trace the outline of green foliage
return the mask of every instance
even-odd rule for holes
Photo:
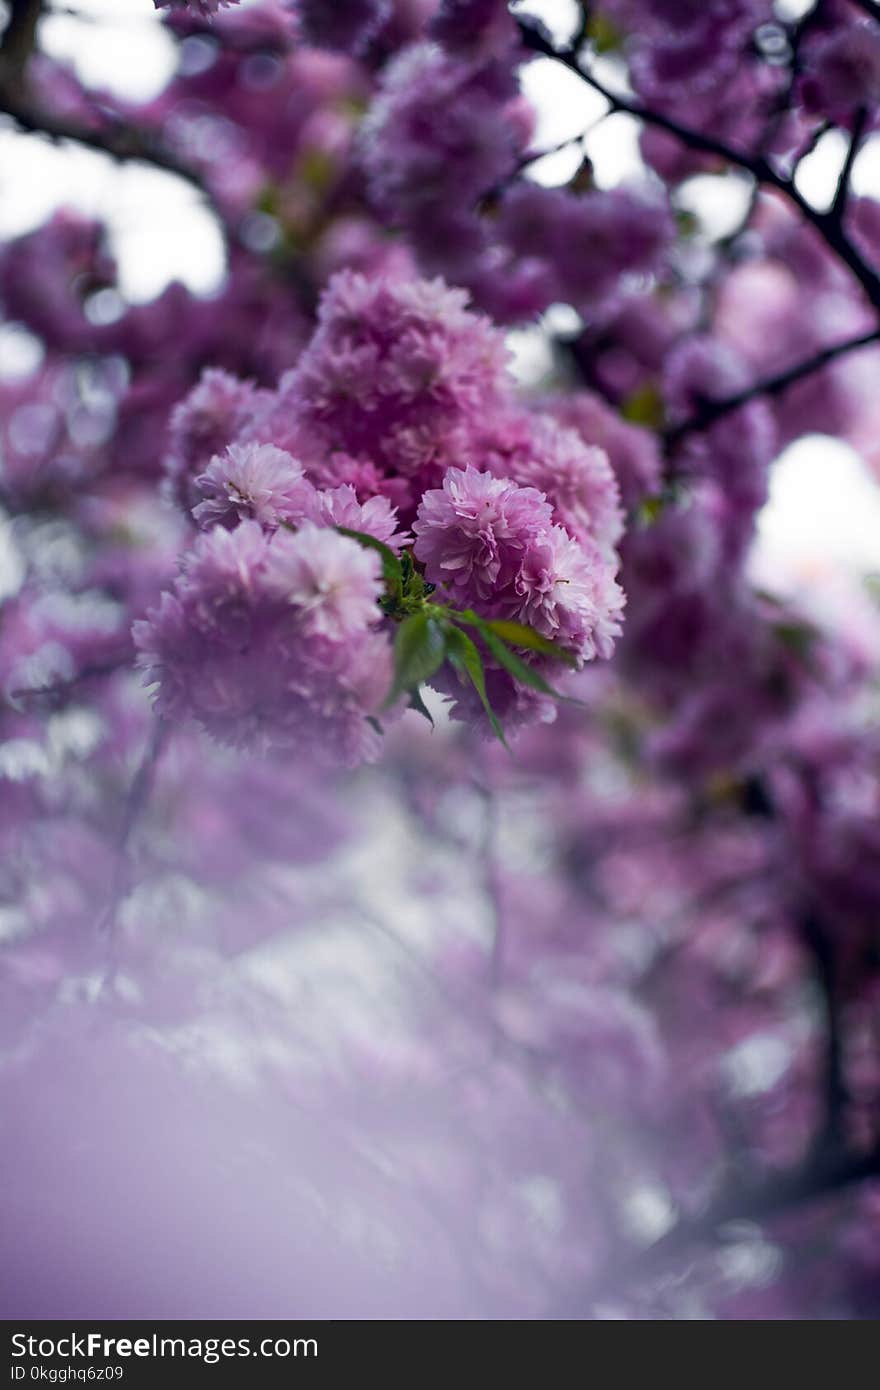
[[[661,430],[665,423],[665,408],[663,399],[657,386],[651,383],[646,383],[628,397],[622,406],[621,415],[627,422],[654,430]]]
[[[654,494],[644,498],[639,504],[635,520],[642,526],[650,526],[659,519],[666,507],[666,500],[662,494]]]
[[[384,703],[384,708],[388,708],[406,691],[416,689],[433,675],[443,663],[446,653],[446,635],[440,622],[427,605],[423,610],[404,618],[397,631],[394,648],[394,675],[391,688]]]
[[[564,701],[568,698],[556,691],[536,669],[530,666],[511,648],[498,631],[499,624],[493,620],[484,620],[472,610],[465,610],[454,615],[457,620],[477,629],[488,651],[504,669],[520,683],[550,697]],[[568,653],[552,643],[548,643],[536,631],[519,624],[512,624],[515,629],[523,629],[530,639],[526,644],[517,639],[517,645],[528,645],[534,650],[539,650],[571,665],[571,659]]]
[[[680,236],[685,239],[692,239],[699,230],[700,226],[699,220],[695,214],[687,209],[680,208],[675,211],[675,221]]]
[[[540,672],[520,657],[510,644],[572,664],[570,655],[526,625],[506,620],[485,620],[471,610],[459,611],[425,600],[420,611],[403,618],[396,637],[394,677],[385,707],[393,703],[404,692],[410,692],[410,706],[430,718],[419,691],[420,685],[438,671],[445,660],[469,681],[477,693],[495,735],[507,746],[502,726],[491,705],[487,692],[483,651],[464,628],[474,628],[489,655],[519,683],[555,699],[566,700]]]
[[[815,645],[819,636],[818,629],[808,621],[791,619],[774,623],[772,629],[779,642],[798,659],[807,664],[812,657]]]
[[[591,14],[586,27],[586,37],[591,43],[596,53],[601,55],[613,52],[621,48],[623,43],[623,36],[610,19],[601,14]]]
[[[356,541],[362,546],[376,550],[381,555],[383,575],[388,593],[388,597],[399,601],[404,595],[404,578],[402,562],[391,548],[371,535],[340,526],[335,528],[342,534]]]
[[[483,661],[478,648],[471,638],[461,629],[450,625],[446,634],[448,656],[454,667],[469,678],[477,692],[496,737],[507,747],[503,729],[492,707],[487,694]]]
[[[391,687],[381,708],[388,709],[406,694],[409,706],[433,723],[420,690],[447,660],[475,689],[495,735],[507,746],[503,729],[491,705],[487,692],[483,649],[465,629],[474,629],[485,652],[519,683],[553,699],[566,700],[535,667],[529,664],[517,651],[529,652],[573,666],[572,655],[524,623],[503,619],[485,619],[472,610],[459,611],[433,600],[434,586],[425,580],[408,550],[399,556],[388,546],[369,534],[338,527],[340,533],[380,553],[386,592],[380,601],[383,612],[399,624],[394,642],[394,672]]]
[[[525,624],[510,620],[484,620],[483,626],[505,642],[517,647],[541,653],[555,659],[564,661],[574,667],[574,660],[569,653]]]

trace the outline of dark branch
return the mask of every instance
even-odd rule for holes
[[[581,1316],[593,1301],[623,1292],[657,1276],[674,1261],[695,1247],[713,1243],[724,1226],[740,1221],[765,1222],[803,1205],[830,1197],[848,1188],[880,1175],[880,1145],[861,1153],[818,1153],[793,1170],[755,1184],[732,1183],[705,1212],[681,1220],[665,1235],[645,1250],[631,1251],[607,1266],[589,1286],[583,1286],[572,1299],[571,1316]]]
[[[16,80],[20,77],[33,51],[35,45],[37,25],[42,11],[42,0],[10,0],[10,18],[0,40],[0,58],[4,70]]]
[[[874,329],[858,337],[828,347],[772,377],[761,380],[733,396],[713,401],[705,401],[698,412],[691,418],[669,429],[664,436],[667,448],[672,448],[686,436],[705,430],[721,418],[761,396],[777,396],[799,381],[813,374],[837,359],[859,349],[880,342],[880,329]]]
[[[671,118],[615,93],[591,72],[580,64],[574,49],[556,49],[543,30],[527,20],[519,19],[519,30],[525,46],[531,51],[559,62],[591,86],[617,111],[625,113],[664,130],[692,148],[744,168],[756,176],[760,161],[744,152],[739,152],[713,137],[685,126]]]
[[[773,188],[786,197],[817,230],[831,249],[850,270],[873,305],[880,310],[880,277],[867,265],[844,233],[837,219],[830,213],[819,212],[804,198],[792,180],[780,173],[764,155],[739,150],[701,131],[696,130],[662,113],[615,93],[579,62],[576,51],[571,48],[557,50],[542,28],[521,19],[518,25],[524,45],[531,51],[556,60],[585,81],[607,100],[615,111],[626,113],[675,137],[688,147],[743,169],[759,182]]]
[[[789,65],[789,79],[784,89],[779,95],[772,118],[761,142],[761,152],[765,153],[772,143],[773,138],[778,133],[791,106],[797,82],[802,70],[802,45],[810,30],[822,20],[823,0],[817,0],[812,9],[808,10],[794,25],[789,31],[790,56]]]
[[[838,181],[830,212],[830,216],[837,224],[841,223],[845,213],[850,187],[852,169],[860,148],[867,122],[868,110],[862,106],[856,114],[845,160]]]
[[[801,938],[813,961],[817,982],[820,990],[825,1023],[824,1096],[824,1114],[822,1127],[817,1138],[817,1149],[832,1149],[841,1142],[842,1117],[848,1100],[844,1074],[844,1064],[838,981],[838,963],[832,939],[821,921],[813,913],[807,913],[801,925]]]
[[[132,654],[129,649],[118,656],[102,663],[96,663],[83,667],[71,677],[52,682],[45,685],[13,689],[5,695],[5,703],[18,712],[22,705],[29,700],[41,701],[55,707],[62,703],[63,699],[91,680],[114,674],[125,668],[130,668],[132,664]]]
[[[115,967],[116,931],[120,907],[131,887],[129,849],[132,835],[147,807],[154,783],[158,763],[166,743],[169,730],[164,721],[156,717],[140,763],[135,773],[122,805],[115,840],[115,862],[107,899],[98,919],[98,934],[109,942],[109,962],[107,979],[111,978]]]
[[[0,85],[0,114],[7,114],[24,132],[43,135],[52,140],[69,140],[106,155],[119,162],[138,161],[176,175],[190,183],[204,196],[208,196],[201,178],[197,172],[147,135],[119,121],[110,121],[102,128],[95,128],[60,118],[52,113],[34,106],[5,87]]]
[[[484,824],[481,851],[484,887],[491,914],[492,926],[491,945],[488,966],[488,977],[490,988],[497,989],[501,984],[504,971],[505,937],[505,927],[500,875],[497,862],[497,849],[499,813],[498,801],[489,780],[475,783],[484,803]]]

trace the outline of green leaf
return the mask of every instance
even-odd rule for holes
[[[586,32],[587,37],[592,43],[596,53],[602,55],[620,48],[623,42],[623,35],[611,21],[602,15],[592,15],[588,22]]]
[[[279,190],[278,185],[272,182],[268,182],[259,193],[256,205],[259,211],[275,217],[279,207]]]
[[[478,648],[469,636],[458,628],[450,627],[446,634],[446,645],[449,658],[455,668],[467,676],[476,690],[496,736],[506,748],[510,751],[501,725],[490,703],[486,689],[483,661]]]
[[[337,169],[334,161],[325,150],[312,146],[299,161],[299,176],[308,187],[317,192],[325,191]]]
[[[564,662],[574,668],[575,661],[571,654],[558,646],[526,624],[508,620],[484,620],[484,626],[489,629],[506,642],[514,646],[538,652]]]
[[[687,239],[693,237],[699,229],[700,225],[699,220],[694,213],[686,209],[678,209],[675,213],[675,220],[678,231],[681,236]]]
[[[779,641],[799,659],[804,660],[809,657],[818,635],[817,629],[811,623],[792,620],[774,623],[772,629]]]
[[[430,712],[422,697],[420,688],[417,687],[410,692],[408,708],[412,709],[421,715],[430,723],[432,728],[435,727],[433,717]]]
[[[647,383],[630,395],[623,404],[621,412],[624,419],[630,423],[643,426],[655,430],[661,429],[665,422],[665,411],[663,399],[657,386],[651,383]]]
[[[364,547],[374,549],[380,554],[385,582],[394,597],[399,599],[403,594],[403,570],[399,558],[391,548],[370,534],[353,530],[338,525],[337,532],[354,540]]]
[[[396,634],[394,650],[394,677],[391,688],[382,708],[388,708],[402,692],[416,688],[438,670],[446,655],[446,637],[439,623],[426,609],[405,619],[399,626]]]
[[[481,628],[481,634],[490,652],[501,665],[519,682],[539,692],[557,699],[565,699],[543,676],[527,664],[489,629]]]
[[[424,599],[434,592],[435,586],[427,582],[415,566],[410,550],[404,550],[401,554],[400,558],[403,592],[404,597],[409,599],[420,600]]]
[[[571,703],[580,703],[555,690],[540,673],[529,666],[514,652],[505,643],[492,629],[488,621],[482,619],[472,610],[465,610],[454,615],[457,620],[461,620],[478,629],[489,651],[504,669],[522,684],[559,700]]]
[[[646,497],[639,503],[636,518],[639,524],[646,527],[655,523],[665,510],[666,502],[662,495],[654,494]]]

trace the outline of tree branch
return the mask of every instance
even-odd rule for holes
[[[129,879],[129,846],[132,835],[149,802],[158,763],[165,746],[169,731],[165,721],[156,717],[140,763],[135,773],[122,806],[115,841],[115,863],[107,900],[98,918],[97,929],[99,935],[109,942],[109,960],[105,982],[113,976],[115,968],[116,931],[120,907],[131,887]]]
[[[37,24],[42,12],[42,0],[10,0],[10,18],[0,40],[0,63],[13,80],[19,80],[35,46]]]
[[[127,650],[118,656],[104,662],[87,665],[68,678],[55,681],[45,685],[19,688],[14,689],[3,696],[3,702],[17,712],[21,712],[21,705],[28,700],[41,700],[55,707],[60,704],[63,698],[88,681],[116,673],[125,668],[132,668],[132,650]]]
[[[818,1153],[790,1171],[756,1184],[732,1183],[703,1213],[684,1218],[646,1250],[630,1251],[608,1264],[588,1286],[581,1286],[570,1302],[569,1317],[583,1317],[585,1308],[597,1300],[620,1294],[659,1274],[672,1262],[694,1247],[714,1242],[721,1228],[733,1222],[745,1221],[760,1223],[784,1214],[791,1209],[825,1198],[880,1175],[880,1144],[862,1153]]]
[[[672,427],[664,433],[664,439],[667,449],[672,448],[688,435],[706,430],[718,420],[763,395],[777,396],[796,383],[820,370],[838,358],[860,349],[880,342],[880,329],[874,329],[855,338],[828,347],[772,377],[763,379],[732,396],[716,400],[706,400],[694,416]]]
[[[789,79],[784,91],[780,93],[775,113],[763,136],[760,147],[761,153],[766,153],[776,135],[780,129],[791,106],[797,82],[802,70],[802,45],[812,29],[822,22],[825,0],[816,0],[815,4],[794,25],[789,31],[790,56]]]
[[[190,183],[205,197],[209,197],[199,173],[155,141],[133,127],[116,120],[99,129],[61,118],[50,112],[38,108],[9,89],[8,85],[0,85],[0,113],[8,115],[22,131],[45,136],[52,140],[69,140],[106,155],[119,162],[137,161],[176,175]]]
[[[855,116],[852,132],[846,156],[838,181],[829,215],[839,226],[845,214],[853,165],[858,154],[867,123],[868,113],[866,107],[860,107]]]
[[[573,48],[556,49],[542,28],[524,19],[519,19],[518,24],[524,46],[532,52],[556,60],[596,90],[616,111],[625,113],[664,130],[692,148],[740,166],[757,176],[758,159],[736,150],[713,137],[685,126],[672,118],[615,93],[589,70],[581,65]]]
[[[880,309],[880,277],[865,263],[832,214],[819,212],[809,204],[791,180],[778,172],[766,156],[739,150],[701,131],[696,130],[662,113],[615,93],[579,62],[576,51],[571,48],[557,50],[541,27],[520,18],[518,24],[523,43],[530,51],[554,59],[577,75],[607,100],[614,111],[626,113],[675,137],[688,147],[744,169],[760,182],[773,188],[786,197],[817,230],[831,249],[850,270],[875,308]]]
[[[830,1150],[840,1144],[842,1120],[848,1097],[844,1074],[843,1044],[838,989],[838,967],[833,943],[823,924],[814,913],[806,913],[801,925],[801,939],[813,960],[817,982],[820,989],[825,1020],[824,1099],[824,1114],[822,1126],[816,1141],[817,1151]]]
[[[504,918],[500,878],[497,861],[497,846],[499,823],[499,804],[486,769],[486,782],[475,782],[476,788],[484,803],[484,821],[481,851],[483,878],[486,896],[491,911],[492,933],[488,967],[488,980],[491,989],[495,990],[500,986],[503,977],[505,945]]]

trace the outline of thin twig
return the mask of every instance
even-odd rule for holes
[[[660,1274],[671,1262],[693,1248],[714,1243],[725,1226],[735,1222],[764,1222],[797,1207],[821,1200],[869,1179],[880,1176],[880,1145],[861,1153],[822,1153],[807,1158],[804,1163],[790,1171],[757,1184],[736,1182],[723,1191],[704,1213],[682,1219],[648,1249],[629,1250],[605,1266],[598,1276],[572,1294],[570,1311],[572,1316],[583,1316],[585,1309],[598,1300],[621,1294]]]
[[[484,826],[481,850],[486,898],[490,906],[492,919],[492,932],[488,968],[489,987],[494,990],[500,986],[503,977],[505,948],[504,915],[497,855],[497,846],[499,822],[499,806],[495,791],[488,782],[476,784],[484,803]]]
[[[840,1144],[842,1137],[842,1121],[848,1098],[844,1072],[843,1043],[840,1010],[837,957],[831,937],[817,916],[812,912],[805,914],[801,927],[801,938],[814,963],[816,978],[820,990],[825,1023],[824,1096],[824,1112],[822,1124],[816,1140],[817,1150],[833,1149]]]
[[[113,674],[131,665],[132,656],[129,650],[124,654],[101,663],[95,663],[84,667],[71,676],[42,686],[20,687],[6,693],[2,698],[7,705],[18,712],[21,704],[29,699],[56,702],[90,680]]]
[[[873,305],[880,310],[880,277],[867,265],[832,214],[819,212],[803,196],[792,180],[779,173],[767,157],[738,149],[702,131],[696,130],[660,112],[612,91],[588,68],[582,65],[573,48],[556,49],[542,28],[521,18],[518,22],[524,45],[532,51],[558,61],[604,97],[615,111],[626,113],[673,136],[688,147],[743,169],[760,182],[773,188],[789,200],[819,232],[830,248],[850,270]]]
[[[122,806],[115,841],[115,863],[108,898],[98,920],[98,933],[110,941],[111,953],[114,949],[119,910],[129,888],[129,847],[132,835],[148,804],[159,760],[166,743],[168,728],[164,721],[157,717],[155,721],[141,761],[135,773]],[[113,973],[112,959],[108,975]]]
[[[829,215],[839,225],[842,221],[845,213],[850,187],[852,169],[860,148],[869,113],[865,107],[860,107],[855,116],[849,144],[843,166],[841,170]]]
[[[761,379],[735,395],[716,400],[705,400],[694,416],[672,427],[664,433],[664,439],[667,449],[672,448],[688,435],[703,431],[720,419],[761,396],[777,396],[799,381],[813,374],[837,359],[865,347],[880,342],[880,329],[873,329],[855,338],[832,345],[770,378]]]
[[[20,79],[35,46],[37,26],[42,12],[42,0],[10,0],[10,15],[9,20],[0,40],[0,63],[8,78]]]
[[[62,118],[49,111],[37,107],[26,99],[9,90],[7,84],[0,87],[0,114],[8,115],[23,132],[46,136],[52,140],[71,141],[106,155],[118,162],[140,162],[173,174],[187,181],[205,197],[209,196],[199,173],[160,144],[133,127],[116,120],[95,128]]]

